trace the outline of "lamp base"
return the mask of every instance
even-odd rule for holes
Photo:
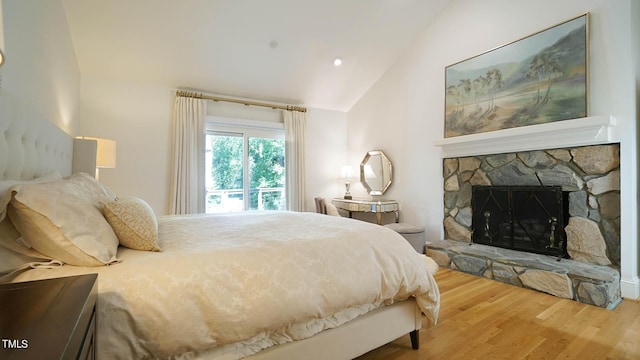
[[[350,191],[350,183],[349,179],[345,179],[345,188],[344,199],[346,199],[351,200],[352,198]]]

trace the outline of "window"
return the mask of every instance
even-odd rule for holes
[[[206,198],[206,213],[234,212],[248,210],[282,210],[286,209],[285,186],[285,144],[282,124],[266,125],[261,122],[236,121],[232,124],[222,121],[211,121],[207,123],[205,170]]]

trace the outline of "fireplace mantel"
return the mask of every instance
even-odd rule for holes
[[[613,116],[593,116],[582,118],[500,130],[476,134],[466,135],[436,140],[433,145],[442,148],[443,158],[448,158],[479,155],[483,155],[535,150],[560,148],[601,144],[616,142],[614,136],[616,121]]]

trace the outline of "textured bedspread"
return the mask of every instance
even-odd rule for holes
[[[99,272],[98,349],[100,359],[175,358],[236,358],[249,355],[272,345],[309,337],[325,329],[337,326],[380,306],[415,296],[418,304],[431,321],[436,321],[439,305],[439,293],[424,256],[417,254],[403,238],[389,229],[360,221],[311,213],[273,212],[252,212],[243,214],[174,216],[159,218],[159,242],[162,252],[146,252],[120,248],[117,254],[122,263],[98,268],[66,266],[51,270],[39,269],[30,270],[18,276],[15,281],[19,281]]]

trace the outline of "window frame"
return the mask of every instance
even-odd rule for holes
[[[205,121],[205,136],[212,135],[217,135],[238,136],[243,138],[243,207],[242,211],[250,211],[250,198],[249,149],[249,138],[262,138],[284,140],[285,136],[284,123],[261,121],[213,116],[206,116]],[[202,164],[205,168],[203,172],[206,176],[206,164]],[[288,185],[285,181],[285,190]]]

